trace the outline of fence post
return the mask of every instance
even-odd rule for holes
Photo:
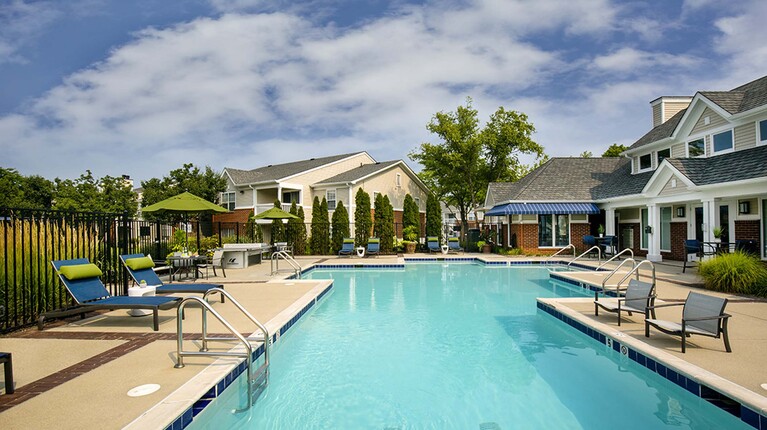
[[[122,214],[120,221],[122,228],[122,233],[121,244],[118,245],[119,253],[121,255],[129,254],[130,250],[129,247],[129,222],[128,213],[127,211]],[[122,294],[127,295],[128,285],[128,278],[125,274],[125,270],[120,263],[117,275],[118,279],[122,279]]]

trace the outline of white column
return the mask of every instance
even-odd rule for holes
[[[714,242],[713,228],[718,225],[716,218],[717,213],[714,199],[709,199],[707,200],[702,200],[703,208],[703,223],[702,227],[703,233],[703,242]]]
[[[652,232],[648,234],[648,250],[647,259],[654,262],[658,262],[662,261],[662,257],[660,253],[660,208],[654,203],[648,205],[648,225],[652,227]]]
[[[609,236],[616,236],[615,225],[615,209],[605,209],[605,234]]]
[[[257,197],[258,193],[257,189],[253,188],[253,194],[252,192],[253,200],[253,211],[254,215],[257,215],[258,214],[257,209],[257,204],[258,200]]]

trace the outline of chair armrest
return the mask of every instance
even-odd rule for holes
[[[691,318],[685,319],[683,317],[683,322],[698,321],[712,320],[721,319],[725,319],[731,317],[731,315],[727,314],[723,314],[721,315],[706,317]]]
[[[655,306],[648,307],[648,309],[654,309],[663,307],[682,306],[686,303],[668,303],[670,304],[653,305]]]

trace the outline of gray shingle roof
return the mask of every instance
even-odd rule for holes
[[[767,104],[767,76],[763,77],[728,91],[701,91],[700,94],[719,106],[730,114],[735,114],[748,111]],[[671,136],[687,109],[685,109],[676,114],[666,122],[655,127],[629,147],[635,149]]]
[[[673,158],[667,159],[675,168],[697,185],[704,185],[767,177],[767,146],[758,146],[758,147],[709,158]]]
[[[488,187],[488,206],[507,201],[593,201],[623,195],[636,194],[640,192],[651,176],[652,172],[631,176],[630,160],[626,158],[552,158],[516,183],[493,183]]]
[[[380,171],[400,162],[402,160],[391,160],[393,161],[377,162],[378,163],[365,164],[319,182],[315,185],[339,183],[352,182]]]
[[[243,170],[231,168],[225,168],[236,185],[275,181],[292,176],[296,174],[356,155],[362,152],[358,152],[304,160],[288,163],[274,165],[270,165],[250,170]]]

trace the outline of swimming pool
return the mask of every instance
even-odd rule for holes
[[[590,295],[577,287],[549,279],[548,270],[536,266],[500,267],[453,263],[407,265],[402,269],[314,270],[307,277],[335,280],[332,293],[300,320],[273,348],[270,384],[250,411],[239,415],[229,412],[244,403],[244,389],[229,389],[194,419],[190,428],[366,428],[389,429],[423,428],[492,429],[534,428],[585,429],[614,428],[638,429],[659,428],[729,429],[748,428],[742,421],[628,359],[620,354],[537,310],[535,298]]]

